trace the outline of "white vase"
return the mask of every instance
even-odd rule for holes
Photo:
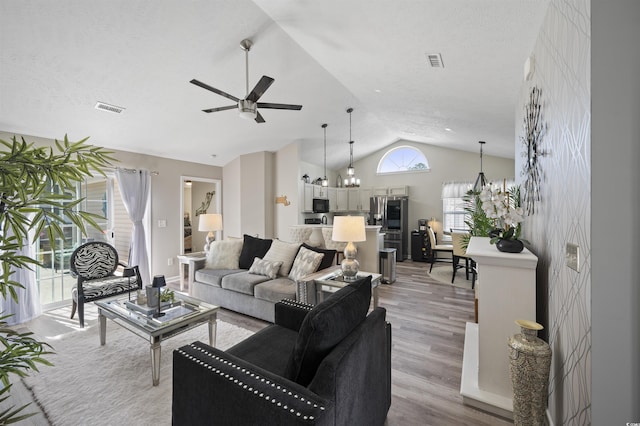
[[[515,425],[546,425],[546,412],[548,393],[548,384],[551,359],[551,350],[548,344],[538,337],[536,333],[544,327],[534,321],[522,320],[515,321],[521,328],[521,333],[511,336],[508,341],[510,365],[510,373],[513,389],[513,416]]]

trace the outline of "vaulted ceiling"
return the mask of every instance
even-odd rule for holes
[[[514,115],[523,75],[523,66],[534,44],[549,1],[529,0],[235,0],[181,1],[177,0],[5,1],[0,1],[0,131],[52,138],[91,136],[90,143],[117,149],[221,166],[243,153],[278,149],[295,141],[301,144],[302,161],[322,164],[323,123],[327,123],[327,164],[334,169],[348,164],[349,118],[345,108],[353,107],[351,132],[356,160],[401,139],[477,152],[479,140],[486,140],[485,153],[513,158],[516,127]],[[249,88],[253,87],[263,74],[276,79],[259,101],[263,102],[303,104],[302,111],[260,110],[265,124],[240,118],[236,109],[206,114],[202,109],[234,104],[230,100],[189,83],[194,78],[242,99],[245,95],[245,57],[239,43],[247,37],[255,43],[249,53]],[[98,101],[126,108],[119,115],[94,108]],[[440,54],[444,67],[432,68],[426,58],[430,54]]]

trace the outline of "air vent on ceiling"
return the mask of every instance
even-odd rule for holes
[[[431,67],[440,68],[444,68],[444,65],[442,59],[441,54],[437,53],[432,54],[426,53],[425,54],[427,59]]]
[[[98,101],[95,106],[96,109],[110,112],[115,113],[122,113],[125,109],[125,108],[112,105],[102,102]]]

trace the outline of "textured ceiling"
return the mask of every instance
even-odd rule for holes
[[[392,0],[238,0],[180,1],[176,0],[44,1],[0,1],[0,131],[52,138],[90,136],[91,143],[117,149],[222,166],[239,155],[262,150],[277,150],[291,142],[300,142],[303,161],[322,164],[322,123],[327,123],[327,162],[330,168],[344,167],[348,161],[349,117],[345,108],[354,107],[352,133],[356,160],[401,139],[477,152],[479,140],[486,140],[485,153],[513,158],[515,133],[514,115],[525,61],[532,49],[549,1],[527,0],[406,0],[401,2]],[[205,114],[202,109],[233,104],[229,100],[188,83],[194,78],[241,98],[245,96],[245,62],[239,42],[248,37],[255,43],[249,55],[249,87],[253,87],[263,74],[276,80],[259,101],[302,104],[302,111],[260,110],[267,123],[242,120],[234,110]],[[126,108],[120,116],[94,109],[97,100]],[[429,68],[426,58],[427,53],[441,53],[445,68]]]

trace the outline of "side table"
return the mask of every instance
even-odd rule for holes
[[[315,279],[316,289],[316,302],[320,303],[324,298],[325,293],[333,293],[351,283],[353,281],[345,281],[340,269],[338,269],[324,276]],[[382,275],[377,273],[371,273],[364,271],[359,271],[357,274],[357,278],[362,278],[371,275],[372,279],[371,283],[372,287],[373,304],[373,308],[378,308],[378,288],[381,282]]]
[[[179,263],[180,285],[180,291],[184,291],[184,267],[188,265],[188,279],[189,289],[193,288],[191,287],[194,280],[194,276],[195,262],[199,261],[206,260],[206,256],[204,252],[196,252],[177,256]]]

